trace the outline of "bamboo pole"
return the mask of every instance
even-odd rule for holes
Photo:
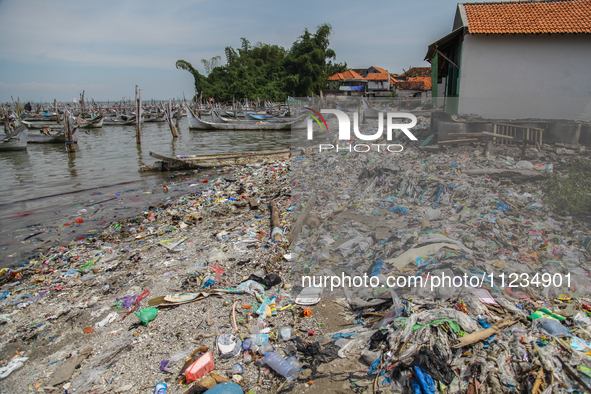
[[[173,125],[172,116],[172,102],[169,98],[169,101],[167,111],[167,120],[169,124],[170,129],[173,136],[173,138],[178,138],[178,134],[174,124]]]
[[[135,86],[136,92],[135,90],[136,96],[136,142],[137,144],[141,144],[141,89],[138,89],[138,85]]]
[[[177,129],[180,125],[180,120],[182,115],[181,108],[180,104],[179,103],[176,113],[176,119],[175,126]]]
[[[66,146],[66,151],[69,153],[75,152],[75,148],[74,144],[72,140],[72,131],[67,112],[65,112],[64,115],[64,124],[66,140],[65,144]]]

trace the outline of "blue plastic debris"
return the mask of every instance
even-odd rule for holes
[[[496,204],[498,209],[502,211],[510,211],[510,207],[509,205],[502,202],[497,202]]]
[[[401,213],[407,215],[409,214],[409,212],[407,208],[399,206],[400,207],[388,207],[387,209],[392,212]]]
[[[437,390],[436,390],[434,382],[432,378],[423,370],[419,366],[414,366],[415,376],[421,388],[422,394],[435,394]]]

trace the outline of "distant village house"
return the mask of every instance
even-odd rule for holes
[[[343,73],[336,73],[328,78],[329,85],[329,89],[322,91],[324,95],[383,97],[393,96],[417,98],[427,98],[431,96],[431,71],[429,67],[414,67],[400,75],[391,74],[386,70],[382,68],[373,66],[366,69],[354,69],[348,70]]]

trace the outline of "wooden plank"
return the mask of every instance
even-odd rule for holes
[[[448,136],[451,137],[480,137],[484,135],[483,132],[478,132],[480,133],[449,133]]]
[[[454,144],[465,143],[478,142],[479,140],[475,138],[471,139],[462,139],[454,140],[442,141],[438,141],[438,144],[441,145]]]
[[[150,151],[149,155],[158,159],[163,160],[178,161],[184,163],[189,163],[192,161],[208,160],[221,159],[229,159],[243,157],[249,157],[270,156],[274,155],[287,154],[292,151],[289,149],[279,149],[281,150],[276,150],[253,152],[245,152],[225,153],[205,155],[197,155],[193,157],[189,158],[183,158],[181,159],[173,157],[162,155],[152,151]]]
[[[522,127],[524,128],[529,126],[521,126],[512,124],[500,123],[494,123],[497,125],[513,127],[517,126],[518,127]],[[539,128],[528,127],[531,129],[539,130],[543,130],[545,129]]]
[[[487,132],[483,132],[480,134],[488,136],[495,138],[508,139],[514,139],[514,137],[508,136],[502,136],[498,134]]]

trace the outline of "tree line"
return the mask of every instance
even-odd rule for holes
[[[335,73],[345,71],[347,67],[346,63],[336,63],[336,53],[328,46],[333,27],[326,23],[317,27],[316,32],[312,33],[306,28],[303,33],[293,44],[289,50],[277,45],[258,43],[253,45],[245,38],[241,38],[241,47],[235,49],[230,46],[225,48],[226,64],[221,65],[221,56],[201,60],[205,69],[206,75],[202,74],[186,60],[177,60],[176,65],[177,69],[186,70],[194,76],[196,96],[212,97],[219,101],[227,101],[247,99],[254,100],[258,98],[274,101],[285,101],[288,96],[301,97],[318,95],[320,90],[327,87],[327,78]]]

